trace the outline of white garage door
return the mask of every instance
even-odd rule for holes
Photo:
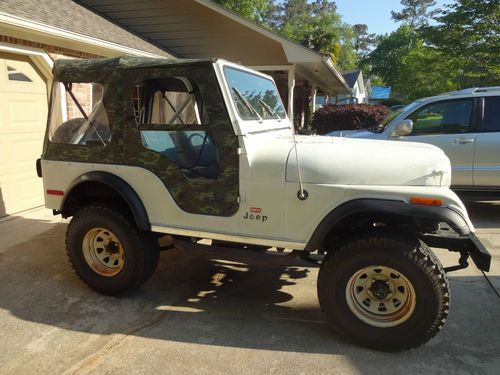
[[[0,217],[29,209],[43,204],[42,180],[36,176],[35,161],[41,154],[47,114],[47,87],[44,79],[37,70],[28,57],[23,56],[0,53]]]

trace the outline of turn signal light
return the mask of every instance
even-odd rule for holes
[[[435,198],[415,197],[411,197],[410,199],[410,203],[412,204],[419,205],[438,206],[442,206],[444,202],[440,199]]]

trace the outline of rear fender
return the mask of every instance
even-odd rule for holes
[[[73,181],[67,190],[69,194],[66,194],[61,206],[61,211],[64,213],[66,207],[67,207],[73,193],[77,187],[89,182],[94,182],[103,184],[115,191],[123,200],[129,208],[134,218],[136,224],[139,229],[145,231],[151,230],[151,226],[149,220],[147,212],[143,203],[136,191],[123,179],[111,173],[99,171],[95,171],[86,173],[80,176]]]

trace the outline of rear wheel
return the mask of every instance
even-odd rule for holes
[[[355,239],[345,243],[335,252],[327,255],[320,270],[318,278],[318,296],[323,311],[339,333],[363,346],[384,351],[401,351],[416,347],[430,340],[443,326],[447,318],[449,306],[449,287],[446,275],[439,261],[425,244],[418,240],[409,241],[403,239],[378,236],[366,236],[365,238]]]
[[[158,263],[159,255],[158,242],[151,233],[139,231],[121,210],[107,206],[91,205],[79,210],[73,218],[68,228],[66,238],[66,248],[69,259],[76,273],[87,285],[101,293],[114,295],[133,290],[146,281],[153,273]]]

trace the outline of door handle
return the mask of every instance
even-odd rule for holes
[[[472,143],[476,140],[473,138],[455,138],[454,140],[453,138],[452,144],[465,144]]]

